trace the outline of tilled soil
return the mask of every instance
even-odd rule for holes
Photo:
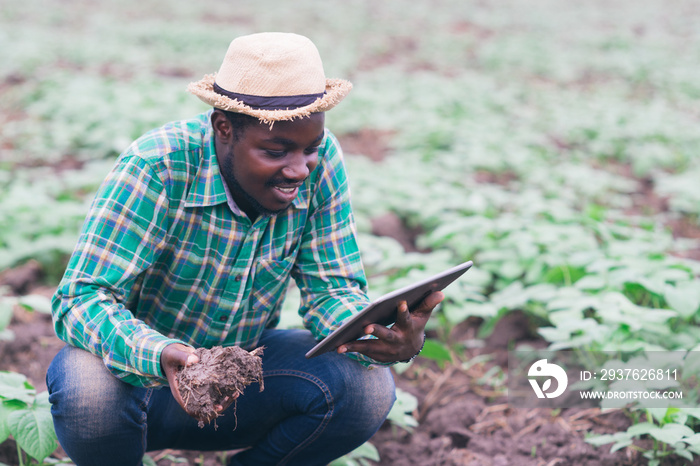
[[[502,391],[485,380],[485,375],[495,366],[504,367],[506,349],[502,343],[528,337],[523,327],[517,316],[503,320],[494,333],[499,336],[488,339],[483,347],[461,357],[468,360],[481,356],[486,362],[466,367],[460,364],[449,364],[443,368],[419,357],[407,371],[395,375],[397,386],[418,398],[418,407],[413,414],[420,424],[410,431],[386,423],[370,441],[379,450],[382,465],[410,466],[447,465],[490,466],[506,465],[537,466],[574,465],[643,465],[648,463],[639,451],[629,447],[610,454],[608,445],[597,449],[583,440],[590,433],[610,433],[625,430],[631,423],[623,411],[602,412],[597,409],[567,409],[561,410],[512,408],[508,403]],[[15,341],[0,341],[0,370],[10,370],[24,373],[39,391],[45,390],[45,372],[51,360],[64,344],[53,335],[50,317],[17,308],[10,328],[15,334]],[[221,466],[227,455],[213,452],[189,452],[175,449],[149,453],[159,466],[187,464],[205,466]],[[0,445],[0,463],[18,465],[15,443],[9,440]],[[462,333],[449,336],[452,341],[462,341],[471,337],[476,328],[473,324],[462,329]],[[689,464],[677,458],[668,458],[662,465]],[[50,294],[50,289],[35,289],[31,291]],[[66,455],[59,449],[53,456],[61,458]],[[254,372],[243,377],[250,379],[256,376]],[[637,446],[648,448],[653,447],[643,443]]]

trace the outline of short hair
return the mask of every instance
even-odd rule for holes
[[[245,130],[249,127],[260,123],[261,122],[258,118],[244,114],[225,110],[221,109],[217,109],[223,112],[227,119],[231,124],[233,128],[234,141],[238,141],[242,135]]]

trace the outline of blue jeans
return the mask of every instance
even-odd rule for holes
[[[343,355],[330,353],[308,360],[303,356],[316,342],[306,330],[273,330],[265,330],[260,342],[265,348],[263,357],[264,391],[259,393],[259,384],[253,383],[217,421],[218,429],[212,423],[200,429],[195,420],[187,415],[172,397],[169,387],[150,389],[132,386],[117,379],[105,368],[101,359],[84,350],[67,346],[58,353],[48,370],[47,379],[55,428],[61,445],[76,465],[124,466],[140,465],[144,452],[169,448],[185,450],[216,451],[248,448],[231,458],[230,465],[323,465],[361,445],[375,433],[384,421],[395,399],[393,378],[387,368],[367,368]]]

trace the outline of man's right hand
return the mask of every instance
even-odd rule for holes
[[[173,396],[180,406],[187,412],[185,404],[180,394],[177,379],[177,372],[183,368],[199,362],[199,358],[194,353],[196,349],[179,343],[174,343],[165,347],[161,355],[161,367],[167,379]]]
[[[185,402],[180,394],[177,378],[177,373],[183,368],[198,363],[199,359],[194,353],[196,349],[179,343],[174,343],[165,347],[161,355],[161,365],[170,386],[172,395],[185,412],[189,412],[186,406]],[[215,405],[214,409],[220,413],[226,410],[237,398],[239,394],[235,394],[234,396],[226,397],[221,405]]]

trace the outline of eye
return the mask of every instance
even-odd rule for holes
[[[319,146],[312,146],[314,147],[310,147],[304,150],[304,152],[306,155],[310,155],[318,152],[319,148]]]
[[[287,152],[283,151],[265,150],[265,153],[269,156],[273,158],[281,158],[285,156]]]

